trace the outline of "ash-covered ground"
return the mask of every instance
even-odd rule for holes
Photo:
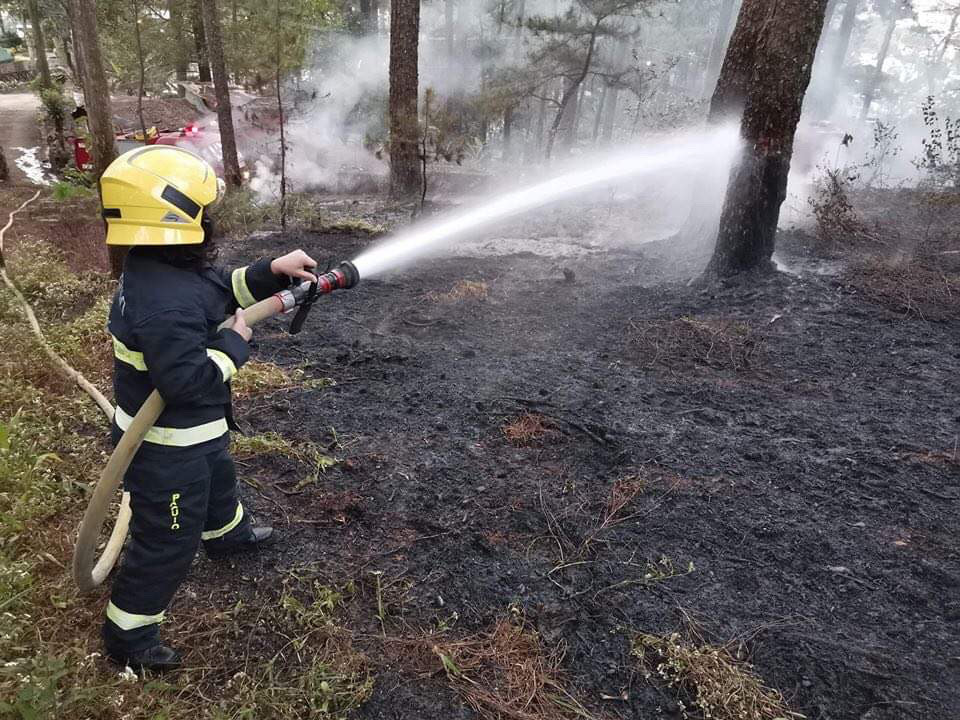
[[[431,260],[320,301],[299,337],[285,335],[286,318],[255,329],[255,357],[334,381],[333,386],[263,393],[241,403],[237,415],[248,428],[326,447],[339,463],[304,485],[305,468],[283,458],[259,457],[244,463],[247,505],[279,530],[279,544],[226,570],[201,560],[181,598],[216,593],[222,606],[257,599],[291,573],[366,587],[349,623],[376,666],[373,696],[358,713],[365,718],[474,718],[477,714],[445,683],[439,660],[430,674],[384,640],[432,630],[457,638],[480,632],[504,616],[521,614],[550,647],[562,647],[571,689],[599,717],[648,718],[677,713],[683,696],[644,674],[630,651],[634,633],[685,633],[692,622],[711,643],[731,643],[767,684],[782,691],[791,707],[812,719],[960,718],[960,562],[957,543],[960,500],[960,363],[956,265],[945,252],[959,249],[949,212],[931,216],[945,293],[916,292],[943,312],[919,312],[917,303],[844,272],[844,253],[833,253],[840,275],[812,272],[823,266],[802,235],[786,238],[782,262],[797,274],[780,273],[706,287],[687,285],[696,261],[674,262],[669,243],[599,242],[591,218],[605,217],[603,209],[565,215],[588,229],[563,235],[547,222],[526,222],[485,243],[489,251]],[[309,234],[260,236],[231,244],[223,259],[234,262],[299,246],[324,259],[349,259],[372,242],[355,236]],[[900,213],[878,256],[903,258],[916,250],[917,238]],[[246,654],[277,647],[268,627],[256,626]],[[383,626],[371,584],[372,572],[390,591]]]

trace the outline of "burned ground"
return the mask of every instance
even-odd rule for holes
[[[437,260],[321,301],[300,337],[286,337],[281,319],[256,330],[257,357],[336,384],[257,395],[240,403],[239,413],[253,433],[276,431],[296,444],[314,443],[341,461],[303,482],[309,470],[288,460],[261,456],[245,464],[249,506],[279,529],[283,542],[258,557],[236,563],[236,575],[202,562],[189,584],[193,594],[240,577],[220,601],[243,600],[290,573],[362,587],[351,622],[376,671],[372,696],[358,713],[369,718],[474,717],[474,711],[445,684],[439,659],[432,675],[416,665],[402,643],[431,632],[465,638],[517,613],[551,646],[567,649],[561,663],[584,706],[606,717],[648,717],[678,711],[678,695],[654,678],[645,680],[629,650],[635,633],[671,634],[692,619],[711,642],[739,647],[766,684],[783,692],[791,708],[813,718],[944,718],[960,716],[960,652],[957,533],[959,319],[946,313],[934,323],[863,296],[841,278],[782,274],[704,289],[662,279],[670,273],[651,249],[620,249],[564,263],[533,254]],[[339,235],[263,236],[231,246],[230,259],[273,254],[297,244],[326,257],[349,258],[370,241]],[[545,431],[519,444],[503,428],[529,414]],[[456,293],[463,282],[484,283],[485,293]]]
[[[599,247],[590,240],[588,213],[529,230],[533,252],[509,253],[510,240],[494,240],[361,285],[318,302],[301,336],[287,336],[285,318],[255,328],[255,360],[236,379],[237,415],[251,434],[236,446],[246,505],[278,528],[281,541],[259,555],[217,565],[202,557],[172,606],[164,637],[186,650],[188,669],[165,684],[130,685],[95,655],[106,587],[94,598],[75,596],[65,570],[84,497],[78,489],[37,529],[45,549],[31,602],[39,654],[73,657],[66,679],[53,661],[36,667],[52,676],[51,717],[153,717],[182,701],[209,718],[354,716],[368,718],[641,718],[679,715],[697,691],[667,686],[666,677],[687,683],[690,667],[658,673],[656,652],[689,663],[700,647],[717,667],[748,663],[767,687],[780,691],[790,709],[812,718],[950,718],[960,716],[957,524],[960,416],[954,405],[960,359],[953,290],[959,276],[952,205],[918,237],[905,211],[880,248],[855,258],[835,248],[824,258],[803,235],[783,236],[782,273],[707,287],[688,287],[691,262],[672,265],[666,245]],[[87,375],[106,387],[106,353],[88,351],[106,289],[92,226],[53,222],[59,211],[48,199],[24,214],[33,221],[8,238],[8,266],[38,307],[42,322]],[[320,258],[348,259],[374,240],[347,233],[260,234],[223,244],[227,264],[301,245]],[[76,425],[51,398],[64,463],[87,465],[62,477],[94,478],[105,443],[94,416]],[[44,266],[27,268],[29,249],[44,242],[63,251],[73,274],[57,284],[43,282]],[[341,204],[372,226],[395,221],[399,210],[363,200]],[[70,391],[8,354],[11,381]],[[585,228],[583,236],[557,237],[556,226]]]

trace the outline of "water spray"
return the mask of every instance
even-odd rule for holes
[[[396,269],[426,254],[443,242],[491,224],[593,189],[631,178],[635,179],[685,167],[699,173],[706,165],[719,163],[725,168],[733,163],[741,147],[738,127],[730,125],[695,133],[661,138],[652,146],[648,143],[619,149],[614,153],[592,158],[588,167],[568,172],[531,186],[506,193],[482,205],[454,214],[448,218],[412,228],[364,252],[353,261],[361,276],[368,278],[386,271]]]

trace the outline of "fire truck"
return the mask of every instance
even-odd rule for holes
[[[147,130],[147,139],[145,144],[142,131],[116,134],[115,139],[116,146],[119,154],[143,145],[166,145],[184,147],[199,155],[212,165],[219,175],[223,173],[222,152],[219,130],[215,118],[206,124],[192,123],[176,130],[162,130],[152,127]],[[82,171],[93,169],[92,160],[84,138],[73,137],[75,166]],[[245,169],[242,156],[240,160],[241,170]]]

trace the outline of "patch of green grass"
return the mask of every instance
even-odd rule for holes
[[[243,237],[258,231],[280,228],[280,213],[279,200],[259,197],[252,190],[244,189],[229,191],[213,211],[213,216],[218,233],[230,237]],[[316,196],[309,193],[288,193],[286,200],[286,216],[288,228],[315,229],[321,226],[323,215],[316,201]]]
[[[306,441],[295,442],[274,432],[253,435],[235,435],[232,440],[231,451],[236,460],[246,460],[265,455],[272,455],[284,457],[311,467],[309,474],[296,485],[295,491],[319,481],[319,477],[329,469],[339,464],[340,460],[324,451],[312,442]]]
[[[90,197],[93,193],[93,189],[67,181],[62,180],[54,183],[52,190],[52,197],[59,202],[81,197]]]
[[[107,422],[95,404],[70,382],[63,381],[39,349],[10,293],[0,286],[0,659],[0,717],[24,720],[56,720],[63,717],[144,720],[312,717],[326,719],[343,717],[368,697],[373,684],[367,659],[354,648],[352,635],[336,623],[350,592],[297,581],[279,591],[268,583],[246,596],[236,611],[226,611],[209,597],[180,599],[164,634],[188,652],[188,668],[166,680],[130,678],[102,660],[99,634],[103,608],[102,597],[78,597],[69,574],[75,532],[93,484],[109,454]],[[58,253],[38,243],[18,242],[8,260],[8,271],[35,304],[42,326],[59,353],[105,390],[113,363],[103,326],[113,285],[106,276],[71,274]],[[274,435],[249,441],[250,450],[291,453],[318,469],[323,464],[314,445],[295,446]],[[270,629],[268,647],[249,650],[250,631],[261,623]],[[196,638],[218,638],[215,643]]]
[[[328,378],[306,378],[306,371],[303,367],[283,368],[270,362],[250,361],[243,366],[232,382],[232,387],[235,397],[244,397],[272,391],[285,389],[294,387],[304,389],[320,389],[335,385],[335,380]]]

